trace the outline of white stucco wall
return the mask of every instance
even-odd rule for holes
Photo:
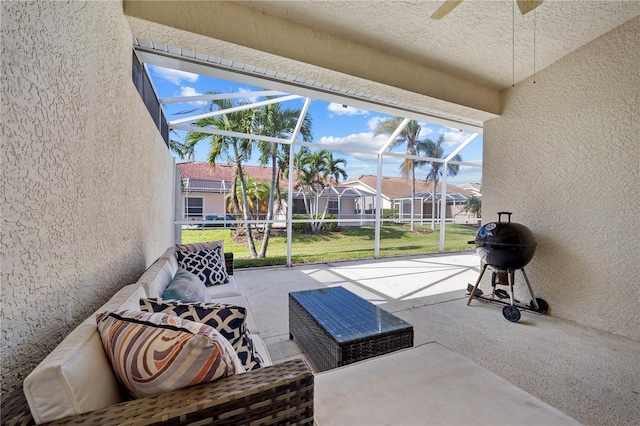
[[[88,316],[122,286],[134,282],[149,264],[173,243],[173,201],[174,167],[173,160],[133,85],[131,74],[132,36],[119,2],[2,2],[2,224],[1,228],[2,330],[2,388],[3,404],[10,394],[16,394],[23,377],[80,322]]]
[[[535,84],[531,80],[522,82],[504,94],[504,111],[502,117],[485,123],[483,183],[483,222],[497,220],[496,211],[508,210],[514,213],[512,220],[527,225],[536,235],[538,246],[533,260],[526,269],[537,296],[547,299],[553,315],[640,340],[640,220],[639,174],[640,168],[640,18],[637,18],[592,42],[538,73]]]

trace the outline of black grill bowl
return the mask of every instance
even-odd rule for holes
[[[510,222],[511,212],[499,212],[499,221],[487,223],[480,228],[473,243],[475,243],[477,252],[483,262],[497,269],[518,269],[522,268],[530,262],[535,252],[536,244],[533,234],[525,225]],[[510,217],[508,222],[501,222],[501,214],[506,214]]]

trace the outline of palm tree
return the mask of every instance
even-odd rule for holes
[[[333,158],[333,152],[327,151],[324,160],[325,160],[324,171],[326,177],[328,181],[329,191],[327,191],[327,197],[322,218],[323,221],[328,209],[331,190],[334,183],[338,183],[341,179],[346,180],[348,175],[344,169],[348,162],[342,158]]]
[[[346,164],[346,160],[339,158],[334,158],[332,153],[327,150],[322,150],[312,151],[304,147],[295,155],[294,162],[297,176],[295,186],[302,191],[306,211],[311,221],[311,227],[313,232],[317,232],[320,230],[328,209],[330,191],[328,191],[327,199],[324,211],[319,221],[319,198],[322,190],[333,185],[333,181],[338,182],[341,177],[347,178],[347,174],[343,168]],[[306,199],[308,195],[310,200]]]
[[[280,179],[279,167],[283,158],[289,151],[286,145],[261,141],[257,143],[261,152],[260,165],[271,164],[271,182],[266,219],[266,225],[261,248],[258,257],[265,258],[272,226],[272,221],[276,204],[275,200],[277,195],[279,206],[281,200],[279,183]],[[271,104],[263,107],[257,115],[257,132],[262,135],[281,138],[290,137],[293,133],[301,113],[300,109],[289,108],[281,111],[280,104]],[[308,114],[304,117],[300,132],[304,141],[308,142],[312,141],[312,119]]]
[[[416,147],[421,127],[417,121],[411,120],[405,127],[393,143],[392,147],[402,145],[406,145],[406,153],[410,155],[416,155],[417,151]],[[411,215],[410,230],[414,231],[414,221],[415,187],[415,173],[416,161],[410,158],[406,158],[400,166],[401,177],[411,179]],[[375,135],[386,134],[392,134],[399,126],[403,119],[399,117],[394,118],[380,122],[375,130]]]
[[[232,203],[234,213],[242,212],[245,220],[250,221],[250,212],[247,195],[246,180],[242,166],[243,162],[251,157],[253,142],[249,139],[229,136],[213,135],[202,132],[189,132],[185,139],[185,144],[192,146],[203,140],[210,139],[210,145],[209,162],[213,168],[220,157],[224,157],[230,162],[235,164],[231,193],[233,198]],[[194,123],[197,127],[211,127],[221,130],[252,134],[255,115],[255,111],[247,109],[212,117],[201,118]],[[208,102],[204,109],[209,112],[219,109],[227,109],[233,107],[233,101],[229,99],[222,99]],[[256,259],[257,255],[250,222],[245,222],[249,247],[252,257]],[[242,199],[238,200],[236,188],[238,182],[240,185]],[[243,204],[242,208],[238,205],[241,200]],[[215,92],[207,92],[210,94]]]
[[[482,201],[481,197],[476,196],[472,194],[466,201],[463,208],[463,211],[473,213],[477,219],[481,215]]]
[[[194,152],[194,145],[188,145],[185,143],[173,139],[169,139],[169,146],[170,150],[177,154],[182,161],[186,158],[190,159],[193,158]]]
[[[302,191],[305,209],[312,223],[312,230],[315,230],[315,224],[314,220],[317,216],[317,204],[307,198],[317,194],[320,182],[321,168],[323,163],[321,151],[312,152],[308,147],[303,147],[294,155],[294,168],[296,176],[294,186],[297,189]]]
[[[267,209],[270,187],[269,183],[262,181],[258,181],[252,178],[248,178],[246,182],[246,189],[247,203],[241,202],[239,211],[243,213],[244,204],[248,205],[251,218],[258,220],[260,212],[265,212]],[[233,204],[233,194],[229,193],[226,197],[228,208],[232,208]],[[243,196],[240,188],[236,188],[236,198],[242,200]],[[255,213],[255,217],[251,216]]]
[[[426,177],[426,181],[431,180],[433,183],[432,200],[432,215],[431,228],[435,229],[436,196],[437,184],[444,171],[444,163],[436,161],[420,161],[418,165],[421,167],[426,165],[430,165],[430,170]],[[418,145],[419,154],[436,159],[442,159],[446,158],[443,145],[444,141],[444,136],[442,133],[435,142],[427,138]],[[446,173],[450,176],[456,176],[459,170],[459,165],[447,163],[447,168]],[[451,159],[455,161],[462,161],[462,157],[458,154]]]

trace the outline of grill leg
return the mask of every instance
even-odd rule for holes
[[[508,277],[510,303],[513,307],[514,304],[514,292],[513,288],[514,284],[515,273],[512,269],[508,269],[507,273]]]
[[[481,280],[488,266],[488,264],[484,264],[481,272],[480,275],[477,280],[474,287],[469,296],[467,304],[469,306],[473,298]]]
[[[521,271],[524,277],[525,281],[526,284],[531,297],[532,303],[536,310],[539,310],[540,308],[538,305],[538,303],[530,285],[530,283],[525,272],[524,268],[521,268]]]

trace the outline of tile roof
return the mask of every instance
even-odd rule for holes
[[[216,164],[214,168],[207,162],[185,162],[177,164],[182,179],[219,180],[232,181],[233,177],[233,170],[236,165],[222,164]],[[267,167],[244,165],[243,169],[246,175],[258,181],[271,181],[271,168]],[[280,184],[281,187],[286,187],[288,184],[288,179],[281,177]]]
[[[401,198],[411,195],[411,180],[399,177],[382,177],[382,192],[384,196],[390,199]],[[377,185],[377,177],[372,175],[361,175],[361,176],[343,183],[346,186],[356,186],[359,184],[363,184],[370,188],[375,192]],[[433,181],[416,180],[416,193],[425,192],[431,192],[433,189]],[[467,196],[473,195],[471,191],[459,187],[451,184],[447,184],[447,194],[457,193]],[[436,184],[436,192],[441,192],[441,181]]]

